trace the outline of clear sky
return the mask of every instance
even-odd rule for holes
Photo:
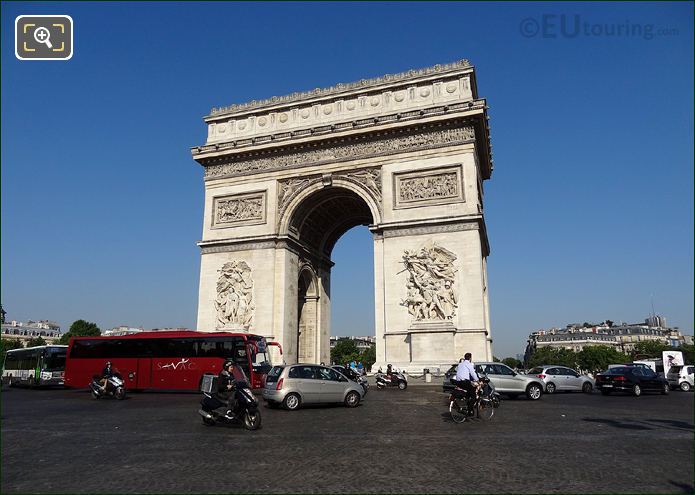
[[[485,211],[491,247],[489,282],[494,354],[503,357],[522,352],[529,331],[583,321],[642,321],[651,311],[651,299],[657,312],[692,335],[693,323],[693,3],[541,4],[487,3],[278,3],[14,3],[2,3],[2,303],[11,319],[52,319],[66,328],[79,317],[95,322],[103,329],[122,324],[150,327],[195,326],[203,210],[202,168],[191,159],[190,146],[204,144],[207,130],[201,118],[215,107],[468,58],[476,67],[480,95],[489,100],[495,171],[485,186]],[[373,334],[371,238],[365,228],[355,228],[340,240],[334,252],[333,334]],[[21,62],[14,57],[14,19],[19,14],[69,14],[75,21],[74,57],[68,62]]]

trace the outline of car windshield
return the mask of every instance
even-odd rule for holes
[[[531,375],[532,374],[541,374],[543,370],[543,368],[541,367],[535,367],[528,371],[527,374]]]

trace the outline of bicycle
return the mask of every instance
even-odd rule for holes
[[[463,423],[469,418],[477,417],[485,421],[489,420],[494,416],[495,400],[488,385],[490,380],[486,377],[481,377],[482,386],[477,389],[475,398],[469,410],[467,398],[467,392],[456,385],[449,398],[449,411],[453,421],[456,423]]]

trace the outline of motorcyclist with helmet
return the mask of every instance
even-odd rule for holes
[[[245,375],[242,369],[232,360],[229,359],[224,362],[222,371],[218,374],[218,395],[221,399],[226,400],[227,408],[226,415],[228,419],[233,419],[233,413],[237,406],[236,395],[236,381],[246,381]]]

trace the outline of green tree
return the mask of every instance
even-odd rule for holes
[[[543,347],[536,350],[529,359],[529,367],[533,367],[543,365],[560,365],[575,368],[577,367],[577,353],[571,350],[560,348]]]
[[[363,364],[366,370],[369,370],[376,361],[376,346],[372,345],[371,347],[362,352],[359,359]]]
[[[629,362],[630,358],[625,354],[620,352],[613,347],[601,345],[595,346],[586,346],[578,354],[577,358],[579,368],[587,372],[596,373],[606,369],[609,364],[616,364]]]
[[[605,324],[610,328],[611,327],[613,327],[614,323],[612,320],[605,320]]]
[[[512,368],[520,368],[522,365],[521,361],[515,358],[509,357],[502,359],[502,363]]]
[[[63,334],[59,341],[59,344],[68,344],[71,337],[76,336],[98,336],[102,333],[96,324],[81,319],[72,323],[67,333]]]
[[[493,355],[493,362],[501,362],[501,360],[497,357]]]
[[[674,349],[672,347],[659,341],[651,340],[647,341],[638,342],[635,346],[635,350],[633,352],[633,357],[640,356],[640,357],[661,358],[663,351],[672,350]]]
[[[17,339],[8,339],[0,338],[0,354],[2,358],[2,362],[0,362],[0,366],[4,366],[5,359],[7,351],[12,349],[16,349],[24,347],[21,341]]]
[[[331,362],[334,364],[343,365],[353,360],[359,360],[360,356],[357,346],[354,340],[345,338],[347,339],[339,339],[333,349],[331,349]]]
[[[46,345],[46,341],[40,336],[39,336],[35,338],[32,338],[27,342],[26,347],[29,347],[42,346]]]
[[[684,363],[689,364],[695,364],[695,345],[689,344],[683,344],[676,350],[680,350],[683,353]]]

